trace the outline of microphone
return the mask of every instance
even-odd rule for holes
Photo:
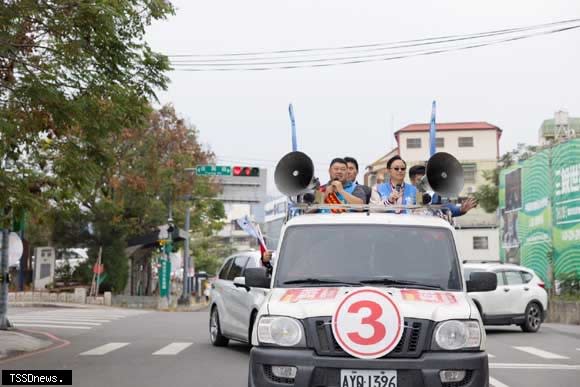
[[[399,192],[400,194],[401,190],[401,184],[397,184],[396,187],[397,192]]]

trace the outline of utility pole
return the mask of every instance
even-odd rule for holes
[[[188,204],[186,211],[185,225],[185,229],[186,237],[184,242],[183,263],[183,281],[182,294],[179,301],[179,304],[184,305],[189,305],[191,302],[191,290],[189,284],[189,265],[190,261],[189,250],[190,235],[189,234],[190,224],[191,208]]]
[[[8,300],[8,285],[9,279],[8,275],[9,253],[9,235],[10,231],[7,229],[2,229],[2,247],[0,253],[0,330],[7,330],[10,326],[7,316]]]

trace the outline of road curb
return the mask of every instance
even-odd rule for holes
[[[10,329],[6,331],[0,331],[0,337],[4,336],[2,340],[3,346],[0,346],[0,365],[10,361],[30,356],[34,354],[56,349],[70,344],[71,343],[46,332],[37,331],[22,329]]]

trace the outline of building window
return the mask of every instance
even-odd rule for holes
[[[463,164],[462,167],[463,167],[464,175],[464,182],[467,183],[476,183],[477,168],[477,164]]]
[[[474,236],[473,239],[473,249],[476,250],[485,250],[489,249],[488,244],[488,237],[486,236]]]
[[[408,138],[407,141],[407,148],[421,148],[421,139],[419,138]]]
[[[461,147],[472,147],[474,146],[474,142],[473,137],[459,137],[458,140],[458,146]]]
[[[444,146],[444,138],[436,138],[436,147],[439,148],[443,148]]]

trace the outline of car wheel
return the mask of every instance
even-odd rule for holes
[[[211,309],[209,327],[210,338],[212,345],[220,347],[228,345],[229,339],[222,335],[220,324],[219,315],[216,305]]]
[[[539,330],[542,323],[542,310],[538,303],[532,301],[526,308],[525,315],[525,319],[524,323],[520,325],[522,330],[525,332],[536,332]]]

